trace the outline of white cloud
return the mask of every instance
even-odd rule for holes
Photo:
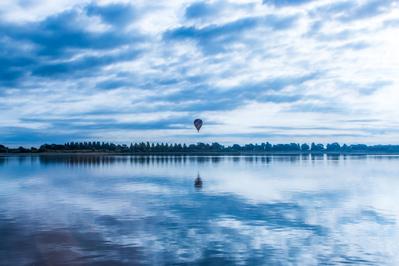
[[[371,1],[360,1],[340,10],[336,5],[348,2],[312,1],[304,5],[278,7],[263,4],[259,1],[217,1],[202,2],[210,7],[199,11],[210,13],[191,18],[186,18],[186,10],[196,1],[173,1],[154,3],[146,1],[105,1],[89,2],[107,8],[109,4],[131,4],[135,11],[127,27],[116,30],[100,16],[88,16],[85,12],[87,1],[1,1],[0,8],[3,37],[0,44],[9,51],[21,51],[10,60],[5,54],[4,75],[0,73],[2,113],[1,123],[4,128],[16,127],[34,129],[46,127],[49,133],[58,131],[50,118],[86,117],[90,113],[91,124],[97,124],[107,110],[110,121],[136,122],[164,120],[170,112],[186,121],[189,128],[193,117],[200,116],[205,120],[206,140],[249,142],[254,139],[249,134],[258,134],[260,140],[300,141],[312,141],[304,135],[314,133],[321,141],[390,142],[399,136],[392,126],[399,124],[396,105],[398,80],[396,72],[399,61],[397,36],[399,28],[385,23],[397,17],[399,9],[395,1],[373,9],[365,9]],[[70,29],[68,41],[48,39],[62,46],[52,56],[40,54],[44,41],[40,31],[62,26],[45,20],[65,11],[73,12],[77,25]],[[166,133],[171,141],[196,140],[187,128],[158,128],[154,125],[153,130],[146,128],[146,136],[152,136],[156,140]],[[140,140],[141,129],[113,128],[111,124],[102,129],[101,136],[119,136],[118,141]],[[94,35],[111,34],[109,48],[100,48],[77,35],[80,30]],[[26,28],[41,22],[37,35],[19,34]],[[83,133],[98,137],[98,132],[83,129],[75,138],[81,138]],[[366,123],[341,123],[346,120],[370,120]],[[147,113],[152,120],[141,120],[141,113]],[[171,121],[171,125],[185,125],[182,121]],[[41,122],[25,122],[33,116]],[[47,72],[39,68],[53,64]],[[11,25],[16,28],[13,33],[6,30]],[[137,48],[137,56],[128,57]],[[13,80],[7,77],[15,74],[19,76]],[[52,51],[50,43],[45,52]],[[106,39],[100,39],[100,44],[106,43]],[[310,131],[302,128],[319,128]],[[216,121],[217,125],[206,125]],[[28,62],[19,64],[22,59]]]

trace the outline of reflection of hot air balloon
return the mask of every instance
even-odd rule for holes
[[[194,121],[194,125],[198,132],[199,132],[199,131],[203,124],[203,121],[200,119],[195,119]]]
[[[202,188],[203,183],[201,178],[199,174],[198,174],[196,179],[195,180],[194,186],[197,188]]]

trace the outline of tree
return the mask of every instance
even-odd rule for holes
[[[4,153],[8,152],[8,148],[6,146],[2,145],[0,145],[0,153]]]
[[[341,150],[341,146],[337,143],[333,143],[331,144],[327,144],[326,150],[332,152],[339,152]]]
[[[320,152],[324,151],[324,145],[322,144],[318,144],[312,143],[311,146],[311,151],[314,152]]]
[[[305,143],[301,145],[301,151],[306,152],[308,152],[310,148],[308,144]]]

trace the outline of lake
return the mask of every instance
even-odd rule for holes
[[[66,155],[62,156],[0,156],[0,265],[252,265],[325,265],[348,264],[371,265],[399,265],[399,156],[281,156],[209,157],[149,156],[143,157],[123,156]]]

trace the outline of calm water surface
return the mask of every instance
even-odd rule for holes
[[[399,156],[337,157],[280,156],[244,157],[151,157],[107,156],[38,156],[34,157],[0,157],[0,265],[174,265],[178,264],[195,265],[330,265],[340,264],[381,265],[399,265]],[[199,174],[203,186],[194,183]]]

